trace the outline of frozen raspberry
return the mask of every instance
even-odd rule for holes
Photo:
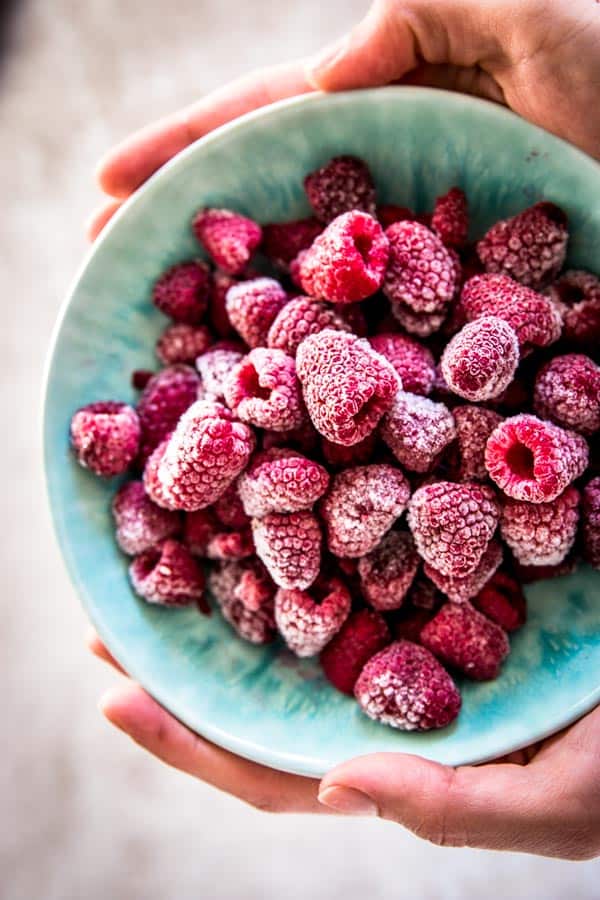
[[[186,513],[184,518],[183,537],[183,542],[194,556],[205,557],[209,543],[222,529],[212,507]]]
[[[413,606],[429,610],[434,610],[440,607],[444,599],[439,591],[431,581],[421,573],[417,575],[410,588],[407,597],[407,603]]]
[[[350,593],[342,581],[336,578],[319,580],[309,591],[278,589],[275,599],[275,617],[277,626],[288,647],[299,657],[313,656],[320,652],[339,630],[350,613],[351,603]]]
[[[239,531],[222,531],[214,535],[209,541],[206,550],[206,556],[208,559],[225,561],[230,560],[241,560],[255,555],[255,549],[250,527]]]
[[[600,278],[584,270],[571,270],[566,272],[548,288],[549,297],[554,301],[562,316],[563,324],[563,337],[579,346],[595,351],[600,343]]]
[[[240,477],[238,483],[238,489],[246,514],[255,517],[261,517],[273,512],[278,513],[294,512],[310,508],[326,492],[329,482],[329,475],[323,467],[295,451],[284,448],[273,448],[256,455],[248,468]]]
[[[534,409],[539,416],[551,420],[557,424],[589,436],[600,429],[600,367],[594,363],[592,359],[582,354],[568,354],[555,357],[542,367],[536,378],[534,392]]]
[[[152,298],[153,302],[158,309],[175,321],[195,325],[199,323],[205,314],[211,289],[211,275],[208,266],[199,261],[191,261],[178,264],[168,269],[156,282],[153,289]]]
[[[409,731],[422,731],[445,727],[457,717],[461,704],[460,694],[450,676],[427,649],[409,641],[400,640],[383,649],[370,659],[363,669],[355,685],[354,694],[362,710],[371,718],[398,729]]]
[[[456,267],[453,259],[437,235],[433,234],[428,228],[416,222],[405,221],[392,224],[385,232],[389,241],[390,248],[389,263],[384,282],[384,291],[392,303],[392,311],[396,302],[408,306],[414,313],[439,313],[444,311],[454,294],[456,287]]]
[[[448,343],[441,358],[441,370],[447,384],[454,393],[472,402],[484,402],[498,396],[508,387],[514,376],[519,360],[519,343],[516,333],[506,321],[494,316],[484,316],[464,326]]]
[[[389,249],[388,240],[378,222],[366,213],[355,211],[345,213],[332,221],[308,249],[298,256],[298,276],[301,287],[309,296],[339,304],[352,304],[374,294],[382,285],[388,260]]]
[[[501,666],[510,651],[510,646],[506,634],[502,628],[473,607],[469,602],[459,603],[447,603],[421,631],[421,640],[424,646],[445,664],[459,670],[471,679],[484,681],[495,679],[499,674]]]
[[[273,322],[280,311],[288,301],[287,295],[279,282],[271,278],[261,277],[239,283],[230,288],[226,297],[226,307],[231,323],[247,344],[252,348],[266,345],[269,330]]]
[[[325,303],[301,296],[291,300],[281,309],[270,328],[267,339],[268,347],[281,349],[294,358],[299,345],[309,335],[318,333],[326,329],[331,329],[348,332],[352,330],[343,317]]]
[[[311,419],[317,430],[327,439],[335,443],[349,446],[358,443],[374,430],[381,417],[389,408],[399,385],[399,378],[391,364],[372,349],[366,340],[341,332],[327,329],[307,338],[298,349],[296,360],[297,372],[302,385],[304,399]]]
[[[391,204],[385,204],[377,207],[376,215],[381,224],[384,229],[397,222],[408,220],[415,220],[415,213],[408,207]]]
[[[373,431],[358,443],[350,446],[336,444],[325,439],[321,439],[321,448],[324,460],[330,466],[334,468],[345,468],[353,466],[365,464],[372,461],[377,441],[377,433]]]
[[[203,599],[205,579],[201,568],[185,546],[176,540],[168,539],[161,546],[152,548],[135,557],[129,568],[130,579],[136,593],[148,602],[170,606],[184,606],[194,602],[203,605],[204,611],[208,609]]]
[[[235,331],[229,319],[226,308],[226,296],[229,289],[240,282],[237,279],[217,269],[213,274],[213,284],[209,302],[208,317],[212,330],[221,338],[226,339],[235,335]]]
[[[290,264],[301,251],[308,248],[323,229],[323,225],[314,218],[305,219],[273,224],[263,226],[263,239],[262,250],[269,260],[284,271],[288,270]]]
[[[583,491],[582,502],[582,514],[583,554],[586,561],[595,568],[600,569],[600,477],[596,477],[589,482]]]
[[[419,644],[421,630],[435,616],[435,610],[423,608],[415,607],[406,602],[400,609],[395,612],[391,618],[390,627],[395,640],[404,640]]]
[[[391,333],[381,333],[368,339],[374,350],[386,358],[394,367],[401,379],[404,391],[426,396],[432,391],[436,373],[434,358],[430,350],[417,341],[403,334]]]
[[[363,596],[376,610],[385,611],[400,608],[416,574],[420,561],[410,532],[389,531],[372,551],[360,559],[358,564]]]
[[[485,448],[490,434],[503,419],[501,415],[493,411],[476,406],[465,405],[456,407],[452,411],[456,427],[458,458],[458,469],[457,476],[459,481],[485,481],[487,477],[487,471],[485,465]]]
[[[204,247],[215,263],[226,274],[235,275],[240,274],[247,265],[254,251],[261,241],[262,233],[260,226],[250,219],[230,210],[205,208],[199,211],[193,219],[192,230],[199,243]]]
[[[212,336],[206,326],[194,326],[184,323],[176,323],[166,328],[156,343],[156,354],[161,363],[166,366],[179,363],[193,364],[198,356],[206,351],[212,342]]]
[[[370,171],[366,163],[357,157],[347,155],[332,158],[326,165],[310,173],[304,180],[304,187],[309,201],[318,219],[327,224],[343,213],[356,210],[361,210],[372,215],[375,213],[375,189]]]
[[[445,310],[441,312],[427,313],[416,313],[411,307],[406,304],[397,301],[392,304],[392,312],[395,318],[402,327],[410,334],[420,338],[426,338],[439,331],[444,323],[447,314]]]
[[[353,694],[354,687],[362,669],[369,659],[391,641],[389,630],[383,617],[372,609],[361,609],[348,617],[337,633],[321,653],[320,660],[326,678],[340,691],[349,695]]]
[[[489,487],[474,483],[439,482],[425,485],[416,490],[409,503],[408,520],[418,551],[424,560],[443,574],[454,577],[465,577],[476,569],[496,529],[499,518],[499,508],[494,493]]]
[[[570,483],[584,472],[588,462],[588,447],[584,438],[572,431],[567,430],[529,414],[521,414],[504,420],[496,427],[488,439],[485,454],[486,467],[491,478],[505,494],[514,499],[533,503],[550,502],[560,495]]]
[[[431,222],[431,227],[445,245],[449,247],[463,247],[467,240],[469,223],[467,201],[465,193],[459,187],[454,187],[447,193],[436,200]]]
[[[244,353],[237,349],[235,343],[226,341],[216,344],[196,359],[196,367],[202,379],[202,385],[207,396],[213,399],[221,401],[224,399],[224,385],[231,372],[243,359]]]
[[[245,513],[243,505],[237,489],[237,483],[233,482],[219,498],[215,502],[213,509],[220,523],[226,527],[235,530],[240,530],[250,525],[250,517]]]
[[[170,434],[153,450],[145,464],[143,472],[143,484],[147,495],[153,502],[162,508],[172,510],[177,509],[170,498],[164,494],[162,483],[159,478],[159,469],[166,451],[169,442]]]
[[[262,560],[274,582],[281,588],[306,590],[317,578],[320,566],[321,546],[321,529],[317,519],[309,510],[285,514],[272,513],[262,518],[253,519],[252,526],[257,555]]]
[[[390,409],[384,416],[380,430],[381,436],[396,458],[409,471],[426,472],[431,469],[442,451],[455,438],[456,433],[453,416],[444,404],[434,402],[428,398],[398,390]]]
[[[443,574],[427,562],[424,566],[424,573],[448,599],[454,602],[464,602],[476,596],[495,573],[502,561],[502,549],[498,541],[492,540],[488,545],[474,571],[463,577],[455,577]]]
[[[269,578],[261,563],[255,558],[241,562],[226,562],[211,570],[208,576],[208,589],[217,602],[225,619],[243,639],[255,644],[266,644],[274,640],[276,633],[273,602],[275,593],[275,587]]]
[[[144,389],[152,377],[154,376],[155,372],[150,370],[133,370],[131,377],[131,383],[133,388],[140,391]]]
[[[500,523],[501,535],[519,562],[525,565],[555,565],[563,561],[574,544],[579,518],[579,493],[574,487],[568,487],[564,492],[551,502],[541,503],[529,503],[509,498],[504,502]]]
[[[176,365],[163,370],[150,379],[138,401],[137,408],[142,433],[140,449],[140,456],[143,463],[154,450],[175,427],[181,416],[197,398],[200,381],[195,371],[190,367],[183,365]]]
[[[312,454],[317,450],[320,440],[320,436],[307,416],[299,428],[286,431],[279,431],[263,430],[262,435],[262,448],[266,450],[276,447],[293,447],[300,452],[307,454]]]
[[[305,416],[305,412],[294,360],[281,350],[260,347],[251,351],[232,371],[225,382],[224,391],[226,402],[241,420],[257,427],[264,428],[274,431],[288,431],[301,426]]]
[[[197,401],[182,416],[168,443],[158,469],[158,477],[163,495],[173,508],[190,511],[207,507],[218,498],[245,467],[254,448],[254,436],[245,424],[235,421],[230,411],[220,404],[207,401]]]
[[[465,283],[461,296],[461,302],[468,320],[472,321],[483,316],[493,316],[503,319],[513,328],[518,338],[522,357],[536,347],[542,347],[552,344],[560,337],[562,326],[561,314],[550,299],[524,286],[504,275],[487,275],[475,276]]]
[[[477,609],[507,632],[515,631],[525,623],[527,615],[526,599],[520,584],[506,572],[499,570],[486,584],[476,597],[472,598],[471,602]]]
[[[91,403],[75,412],[71,420],[70,431],[71,444],[80,465],[103,477],[110,477],[123,473],[137,456],[140,439],[140,423],[135,409],[123,403],[109,401]]]
[[[540,202],[509,219],[497,221],[477,244],[477,252],[487,272],[505,274],[525,285],[538,288],[556,276],[564,264],[568,239],[567,216],[561,209],[552,203]]]
[[[375,464],[343,470],[333,478],[330,490],[320,505],[321,516],[326,525],[329,551],[339,557],[360,557],[374,549],[406,508],[410,493],[410,487],[403,473],[396,467],[383,464]]]
[[[561,562],[555,565],[543,565],[539,566],[525,565],[513,560],[512,570],[515,576],[521,584],[530,584],[539,581],[544,581],[572,574],[576,570],[577,564],[577,557],[573,552]]]
[[[137,555],[151,549],[164,540],[177,534],[180,528],[180,519],[176,513],[161,508],[151,501],[145,492],[142,482],[132,481],[123,485],[113,499],[112,508],[116,529],[116,540],[122,550],[129,555]]]

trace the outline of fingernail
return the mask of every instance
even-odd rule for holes
[[[370,797],[356,789],[342,786],[333,785],[324,789],[319,793],[318,798],[319,802],[343,814],[361,816],[368,816],[373,817],[379,815],[378,807]]]
[[[340,56],[345,52],[349,42],[349,35],[345,35],[330,44],[314,57],[309,60],[306,66],[306,76],[314,88],[319,86],[314,80],[315,76],[322,70],[327,68]]]

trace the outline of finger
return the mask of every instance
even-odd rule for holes
[[[93,628],[89,627],[85,637],[85,642],[87,647],[93,655],[107,663],[121,673],[127,675],[125,671],[104,645]]]
[[[450,65],[422,64],[409,72],[401,79],[401,83],[439,88],[481,97],[506,105],[506,101],[502,89],[496,80],[487,72],[477,66],[465,67]]]
[[[93,242],[102,230],[122,205],[122,202],[117,200],[110,200],[105,203],[94,211],[85,223],[85,230],[88,241]]]
[[[253,72],[210,94],[191,106],[132,135],[108,154],[99,165],[97,175],[101,188],[107,193],[118,198],[125,198],[167,161],[191,143],[218,127],[248,112],[277,101],[310,91],[311,87],[305,78],[303,62],[299,61]]]
[[[205,740],[188,729],[168,713],[136,684],[129,683],[110,691],[101,699],[100,708],[107,719],[148,751],[168,765],[187,773],[258,808],[268,811],[305,812],[314,813],[327,811],[317,800],[317,780],[281,772],[241,758]]]

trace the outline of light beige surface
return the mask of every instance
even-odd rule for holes
[[[3,319],[0,334],[2,439],[0,443],[2,486],[0,681],[4,713],[0,733],[0,897],[4,900],[188,900],[362,899],[469,900],[492,897],[591,900],[599,895],[600,863],[572,864],[518,856],[438,849],[421,842],[384,822],[269,817],[247,808],[154,762],[104,723],[96,709],[96,698],[116,677],[87,657],[81,642],[85,622],[50,535],[40,470],[37,418],[43,358],[57,308],[84,250],[80,223],[97,198],[91,180],[92,165],[103,150],[129,130],[188,101],[250,67],[314,50],[366,7],[362,0],[308,0],[304,3],[277,3],[266,0],[174,0],[162,3],[134,0],[32,0],[22,4],[0,76],[0,197],[0,272]]]

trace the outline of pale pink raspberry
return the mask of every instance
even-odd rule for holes
[[[452,413],[456,427],[458,460],[458,469],[457,476],[459,481],[486,481],[488,473],[485,464],[485,450],[488,438],[497,425],[503,421],[503,417],[492,410],[470,405],[453,407]]]
[[[178,364],[160,371],[149,380],[138,401],[137,410],[141,428],[140,459],[144,463],[154,450],[175,427],[181,416],[197,398],[200,382],[197,373],[189,366]]]
[[[238,283],[229,289],[226,296],[226,311],[233,326],[249,347],[253,348],[266,345],[269,330],[277,315],[288,301],[288,295],[277,280],[266,277],[260,277]]]
[[[473,680],[493,680],[499,675],[500,669],[510,650],[509,642],[506,634],[502,628],[473,607],[468,601],[463,603],[447,603],[421,631],[421,642],[442,662],[460,671]]]
[[[168,539],[161,545],[154,547],[135,557],[129,568],[130,579],[135,592],[148,602],[169,606],[183,606],[196,602],[204,612],[208,611],[204,598],[204,589],[205,579],[201,568],[184,545],[173,539]]]
[[[444,195],[437,198],[432,216],[431,225],[432,230],[437,234],[444,244],[449,247],[461,247],[467,242],[469,221],[466,194],[458,187],[453,187]]]
[[[587,466],[589,453],[587,443],[582,436],[528,414],[521,414],[504,420],[496,427],[488,439],[485,454],[486,467],[491,478],[505,494],[514,499],[535,503],[548,502],[558,497],[569,484],[583,473]]]
[[[434,356],[429,349],[416,340],[406,335],[395,333],[381,333],[369,338],[369,342],[375,351],[385,357],[393,366],[401,378],[402,386],[405,391],[425,396],[431,393],[435,380],[436,372]]]
[[[270,327],[267,339],[268,347],[281,349],[291,356],[295,357],[299,345],[309,335],[318,333],[328,328],[341,331],[351,331],[350,326],[340,314],[327,304],[308,297],[300,296],[289,301],[280,311]]]
[[[304,399],[311,419],[317,430],[327,439],[337,444],[350,445],[357,444],[373,431],[382,416],[391,405],[399,384],[399,377],[390,363],[372,350],[367,341],[345,333],[327,329],[307,338],[298,349],[296,360],[297,371],[302,387]]]
[[[330,490],[320,504],[321,516],[326,525],[328,546],[331,553],[341,557],[360,557],[374,549],[406,508],[410,494],[410,488],[407,480],[399,468],[385,464],[376,464],[347,469],[337,474],[332,480]]]
[[[324,460],[331,468],[347,468],[353,466],[365,464],[372,461],[377,443],[377,432],[373,431],[364,438],[361,442],[348,446],[334,443],[323,438],[321,440],[321,448]]]
[[[600,429],[600,367],[587,356],[575,353],[555,357],[543,366],[536,377],[534,392],[534,410],[542,418],[549,419],[563,427],[572,429],[585,435],[590,435]]]
[[[258,557],[262,560],[274,582],[281,588],[305,590],[311,586],[319,574],[321,555],[321,528],[315,515],[307,510],[285,514],[272,513],[264,517],[253,519],[252,524],[254,540]]]
[[[163,490],[162,482],[159,477],[159,470],[168,446],[170,435],[168,435],[154,450],[148,458],[145,464],[143,472],[143,484],[147,495],[153,502],[162,508],[172,510],[176,509],[171,498],[166,496]]]
[[[196,359],[196,367],[201,377],[203,388],[207,397],[220,401],[224,400],[224,385],[231,372],[242,360],[244,353],[232,342],[223,341],[213,346]]]
[[[474,570],[466,576],[460,577],[455,577],[444,574],[427,562],[424,566],[424,573],[447,598],[454,602],[464,602],[476,596],[493,576],[502,563],[503,554],[501,545],[495,540],[491,540]]]
[[[427,472],[432,468],[441,453],[455,438],[456,432],[453,416],[444,404],[435,402],[428,398],[398,390],[391,407],[383,418],[380,431],[381,436],[396,458],[407,470],[417,472]]]
[[[308,174],[304,180],[304,187],[309,201],[318,219],[327,224],[343,213],[356,210],[361,210],[372,215],[375,213],[375,189],[372,176],[366,163],[357,157],[346,155],[333,158],[322,167]]]
[[[178,533],[181,524],[179,516],[175,513],[159,507],[147,496],[142,481],[132,481],[122,485],[114,497],[112,504],[112,511],[116,528],[115,537],[120,548],[129,555],[137,555],[151,549],[167,538],[172,537]]]
[[[439,331],[444,323],[447,313],[446,309],[440,312],[424,313],[415,312],[411,307],[396,300],[392,305],[392,312],[394,317],[406,332],[420,338],[426,338]]]
[[[140,423],[136,411],[130,406],[123,403],[110,401],[91,403],[76,411],[71,419],[70,430],[71,444],[80,465],[89,469],[97,475],[108,478],[125,472],[137,455],[140,442]]]
[[[476,569],[498,525],[500,509],[494,493],[489,487],[474,483],[439,482],[425,485],[416,490],[410,500],[408,512],[408,522],[418,550],[424,560],[445,575],[464,578]]]
[[[230,210],[224,209],[205,208],[199,211],[193,219],[192,228],[194,235],[222,271],[231,275],[240,274],[247,265],[254,251],[261,241],[262,233],[260,226],[250,219]]]
[[[399,303],[409,307],[414,313],[440,313],[445,310],[453,296],[456,288],[457,277],[455,262],[439,237],[423,225],[413,221],[401,221],[390,226],[386,231],[390,249],[389,263],[384,282],[384,291],[390,300],[394,312],[394,304]]]
[[[216,600],[225,619],[243,639],[255,644],[264,644],[272,642],[276,635],[274,608],[275,587],[259,560],[249,559],[241,562],[225,562],[210,570],[207,584],[209,592]]]
[[[600,477],[596,477],[589,482],[584,489],[582,499],[582,523],[583,551],[584,559],[595,568],[600,570]]]
[[[569,341],[580,347],[596,350],[600,342],[600,278],[584,270],[568,270],[548,288],[548,293],[562,316],[563,326],[563,336]]]
[[[152,296],[153,302],[158,309],[175,321],[195,325],[201,321],[206,311],[211,289],[211,274],[207,265],[200,261],[192,261],[174,265],[161,275],[154,285]]]
[[[387,611],[397,609],[401,606],[408,591],[415,577],[420,561],[412,536],[408,531],[389,531],[372,551],[360,558],[358,566],[363,596],[372,607],[380,611]]]
[[[283,448],[273,448],[255,455],[249,466],[238,480],[238,491],[247,516],[260,517],[273,512],[279,513],[294,512],[310,508],[326,492],[329,482],[329,476],[325,468],[294,450]]]
[[[228,405],[241,420],[249,424],[274,431],[288,431],[301,426],[305,418],[305,412],[294,359],[280,350],[261,347],[253,350],[238,363],[228,376],[224,386],[225,399]]]
[[[519,344],[517,336],[512,327],[502,319],[492,316],[485,316],[465,325],[448,343],[441,358],[441,370],[446,383],[455,394],[474,402],[484,402],[499,396],[508,386],[513,379],[519,360]]]
[[[575,540],[579,518],[579,493],[574,487],[568,487],[564,492],[552,501],[543,503],[529,503],[509,498],[504,502],[500,523],[500,529],[502,537],[520,564],[527,565],[556,565],[562,562],[571,550]]]
[[[351,605],[350,593],[342,581],[336,578],[324,578],[319,580],[307,591],[296,589],[288,590],[280,588],[275,596],[275,618],[278,629],[289,648],[299,657],[313,656],[320,652],[339,630],[350,613]]]
[[[184,323],[176,323],[164,329],[156,344],[156,354],[160,362],[165,366],[180,363],[193,364],[198,356],[206,351],[212,342],[212,336],[208,328],[203,325],[195,326]]]

